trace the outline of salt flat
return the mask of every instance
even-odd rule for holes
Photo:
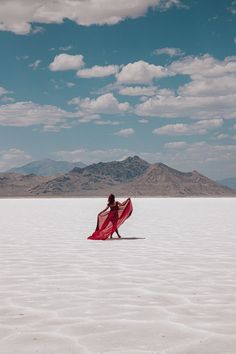
[[[0,354],[82,354],[86,353],[127,354],[157,353],[162,354],[236,354],[236,199],[161,199],[133,199],[134,213],[120,229],[122,237],[134,239],[95,241],[85,239],[95,230],[96,215],[106,204],[106,199],[0,199],[1,218],[0,223]]]

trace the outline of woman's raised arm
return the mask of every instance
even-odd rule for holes
[[[99,213],[99,215],[106,211],[109,207],[107,204],[107,207]]]

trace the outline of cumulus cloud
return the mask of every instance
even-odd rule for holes
[[[183,56],[185,54],[181,49],[177,48],[174,48],[167,47],[163,48],[155,49],[153,53],[156,55],[167,55],[171,57],[179,56]]]
[[[106,94],[102,95],[95,99],[86,98],[84,99],[79,98],[75,98],[68,102],[70,104],[76,105],[84,114],[91,114],[95,113],[102,114],[116,114],[123,113],[129,110],[129,103],[127,102],[119,103],[119,102],[114,96],[111,92]]]
[[[231,138],[230,135],[222,133],[218,134],[217,134],[211,139],[215,140],[219,140],[230,139]]]
[[[193,79],[208,78],[221,77],[227,74],[236,74],[236,56],[227,57],[222,61],[216,59],[208,54],[197,57],[188,56],[184,58],[174,62],[168,68],[173,72],[177,74],[181,74],[188,75]]]
[[[118,72],[119,68],[120,67],[116,65],[100,66],[96,65],[91,68],[88,68],[80,70],[77,72],[77,76],[81,78],[98,78],[105,77],[109,76],[114,75]]]
[[[77,70],[83,67],[84,65],[83,55],[71,55],[64,53],[63,53],[56,56],[55,57],[52,63],[50,63],[49,67],[51,71],[62,71],[73,70]]]
[[[153,130],[153,134],[160,135],[183,135],[188,134],[192,132],[188,124],[178,123],[176,124],[169,124]]]
[[[0,105],[0,125],[5,126],[26,127],[30,126],[39,125],[43,126],[45,130],[54,130],[63,127],[66,123],[69,118],[77,118],[77,113],[67,112],[55,106],[49,105],[40,105],[29,101],[30,102],[19,102],[2,105]]]
[[[125,65],[122,69],[117,75],[117,79],[118,83],[125,84],[149,84],[155,79],[162,78],[167,76],[171,74],[170,73],[167,69],[162,66],[147,63],[147,62],[141,60],[136,62]]]
[[[188,144],[186,142],[182,141],[176,141],[178,142],[174,142],[166,143],[164,146],[165,148],[177,150],[175,149],[182,149],[186,148]]]
[[[3,87],[0,86],[0,96],[6,95],[7,94],[11,92],[9,91]]]
[[[120,123],[121,122],[110,120],[100,120],[102,119],[95,121],[94,123],[97,125],[119,125]]]
[[[138,86],[133,87],[127,86],[129,87],[123,87],[117,92],[121,95],[132,96],[152,96],[156,94],[157,92],[157,88],[152,86],[142,86],[144,87]]]
[[[123,129],[113,134],[115,135],[123,137],[129,137],[129,136],[134,134],[134,129],[132,128],[125,128],[127,129]]]
[[[6,96],[2,96],[4,97],[1,97],[1,102],[6,103],[13,102],[16,100],[14,98]]]
[[[182,96],[196,96],[200,97],[213,96],[225,96],[229,95],[236,94],[236,74],[226,75],[224,77],[206,78],[197,79],[190,82],[186,84],[179,88],[178,94]]]
[[[205,120],[199,121],[193,124],[182,124],[184,123],[171,124],[165,125],[159,128],[157,128],[153,130],[153,134],[160,135],[168,135],[172,136],[183,135],[199,135],[206,134],[209,130],[218,128],[222,126],[223,124],[223,119],[213,119],[211,120]]]
[[[13,93],[13,92],[8,90],[3,87],[0,86],[0,101],[4,103],[13,102],[14,102],[14,98],[7,96],[9,95]]]
[[[71,127],[74,122],[86,123],[93,122],[97,124],[111,124],[115,125],[119,124],[111,120],[110,121],[102,120],[100,114],[121,114],[127,111],[129,108],[128,102],[121,103],[111,94],[106,94],[95,99],[85,98],[86,99],[75,98],[70,103],[77,106],[75,112],[66,111],[58,107],[51,105],[42,105],[31,102],[17,102],[0,105],[0,126],[13,126],[18,127],[41,126],[44,131],[57,131],[61,129],[66,129]]]
[[[219,118],[232,119],[236,117],[236,108],[234,103],[236,100],[236,56],[227,57],[221,61],[214,58],[208,55],[204,55],[200,57],[186,57],[180,60],[174,61],[167,69],[177,75],[188,75],[191,81],[179,87],[176,92],[171,92],[167,95],[162,92],[158,91],[158,93],[142,103],[136,106],[136,114],[143,116],[156,116],[166,118],[177,118],[175,117],[188,118],[208,119]]]
[[[5,171],[13,167],[16,167],[24,164],[31,161],[32,159],[31,155],[28,154],[22,150],[15,148],[10,148],[12,149],[4,150],[0,150],[0,172]]]
[[[127,18],[136,18],[145,15],[149,8],[162,10],[166,10],[173,6],[181,6],[180,0],[121,0],[117,1],[105,0],[93,0],[89,1],[77,0],[16,0],[12,1],[6,0],[1,0],[0,5],[0,30],[12,32],[23,35],[32,32],[32,22],[49,24],[52,23],[62,23],[66,18],[78,24],[87,26],[95,24],[101,25],[106,24],[113,25]]]

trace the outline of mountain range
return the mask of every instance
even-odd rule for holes
[[[226,186],[232,189],[235,189],[236,191],[236,178],[232,177],[231,178],[227,178],[222,180],[216,181],[220,184],[224,186]]]
[[[0,196],[4,197],[24,196],[28,197],[41,196],[49,197],[56,196],[60,197],[87,196],[106,196],[111,192],[120,196],[164,196],[175,197],[208,196],[236,196],[236,191],[221,185],[196,171],[188,172],[182,172],[172,168],[162,163],[157,163],[151,164],[137,156],[129,157],[122,161],[102,162],[83,167],[75,167],[70,171],[57,176],[39,176],[34,174],[24,175],[10,172],[0,174]]]
[[[74,168],[75,167],[83,167],[87,166],[85,164],[81,162],[77,162],[73,163],[65,161],[57,161],[50,159],[46,158],[48,159],[38,160],[40,161],[34,161],[20,167],[16,167],[9,170],[6,172],[12,172],[20,174],[33,174],[41,176],[54,176],[60,174],[62,174],[68,172]]]

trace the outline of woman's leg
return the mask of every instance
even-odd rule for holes
[[[119,238],[121,238],[120,234],[119,233],[117,228],[115,231]]]

